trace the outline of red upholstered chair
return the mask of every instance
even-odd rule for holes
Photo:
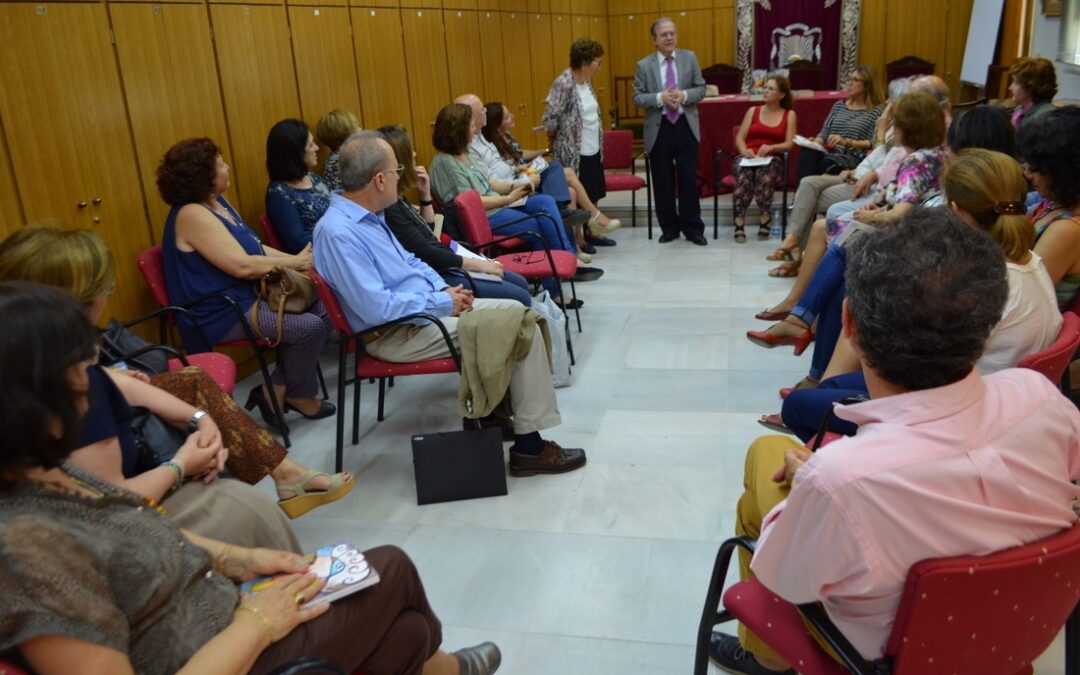
[[[713,218],[714,240],[718,238],[718,198],[720,194],[732,193],[735,187],[736,179],[733,171],[725,176],[721,171],[721,161],[724,156],[728,156],[733,163],[739,154],[733,150],[737,147],[735,140],[741,126],[734,126],[732,133],[732,152],[721,148],[714,153],[713,188]],[[781,180],[778,186],[782,191],[781,223],[782,231],[782,236],[786,236],[786,231],[788,215],[787,201],[788,195],[788,170],[789,152],[785,152],[780,155],[782,163]]]
[[[411,375],[460,373],[460,357],[444,324],[434,315],[423,313],[412,314],[362,332],[357,332],[352,329],[333,290],[313,266],[308,272],[338,334],[339,356],[336,423],[335,471],[340,473],[343,462],[344,416],[345,390],[350,382],[354,385],[353,402],[352,445],[359,442],[360,385],[364,378],[379,378],[378,421],[383,421],[386,378]],[[380,360],[367,353],[363,348],[363,340],[365,335],[401,324],[423,321],[435,324],[441,331],[451,356],[410,363],[394,363]],[[347,353],[354,353],[354,376],[348,377]]]
[[[574,253],[557,249],[552,250],[539,232],[519,233],[513,236],[495,238],[478,192],[472,189],[458,194],[454,200],[462,227],[471,244],[479,251],[501,248],[508,242],[517,243],[527,240],[540,240],[543,244],[543,250],[531,250],[496,256],[495,260],[507,270],[515,272],[535,283],[550,277],[556,280],[559,296],[565,298],[561,281],[568,281],[576,298],[576,293],[573,278],[577,270],[577,259]],[[573,352],[567,315],[566,320],[567,347],[573,362]],[[578,330],[581,332],[580,310],[575,307]],[[545,214],[537,214],[539,218]]]
[[[197,299],[184,307],[173,305],[169,299],[165,280],[162,247],[157,245],[142,251],[136,260],[139,270],[155,301],[166,311],[162,313],[162,335],[166,334],[164,321],[173,322],[175,313],[186,311],[187,307],[201,302],[204,298]],[[237,315],[237,321],[241,322],[247,335],[245,339],[226,341],[210,346],[225,347],[251,347],[261,370],[266,391],[273,391],[273,385],[263,352],[269,348],[269,340],[255,336],[247,322],[243,320],[243,311],[233,303],[231,299],[227,298]],[[270,396],[268,401],[273,410],[277,428],[281,431],[283,444],[286,448],[290,447],[289,430],[283,414],[278,405],[276,397]]]
[[[632,227],[636,227],[636,191],[642,188],[646,188],[648,237],[652,239],[652,196],[649,187],[649,159],[647,153],[642,152],[636,155],[633,151],[634,133],[628,130],[608,130],[603,132],[603,167],[605,171],[605,187],[608,192],[631,191],[631,202],[632,206],[631,221]],[[636,159],[644,154],[645,159],[645,178],[636,175]],[[630,173],[608,173],[612,171],[624,171],[629,169]]]
[[[1080,345],[1080,316],[1070,311],[1066,311],[1063,315],[1064,322],[1057,338],[1049,347],[1041,352],[1025,357],[1018,363],[1017,367],[1035,370],[1043,374],[1055,384],[1061,386],[1065,395],[1069,394],[1067,371]]]
[[[259,223],[262,230],[264,241],[271,247],[280,251],[284,251],[282,242],[275,227],[269,218],[267,214],[264,213],[259,216]]]
[[[804,675],[855,673],[870,675],[887,671],[895,675],[929,675],[957,673],[988,675],[1015,675],[1032,672],[1031,662],[1049,646],[1062,626],[1066,624],[1066,673],[1079,673],[1080,635],[1077,606],[1080,595],[1080,527],[1075,526],[1053,536],[1025,545],[986,555],[924,560],[910,568],[883,660],[866,662],[829,620],[820,604],[790,605],[753,579],[734,584],[723,596],[724,609],[718,612],[716,602],[729,559],[736,546],[752,550],[753,540],[738,537],[722,544],[713,578],[698,634],[695,675],[703,675],[707,670],[709,638],[713,624],[737,618]],[[800,615],[813,625],[815,630],[844,660],[847,670],[831,659],[810,635]]]

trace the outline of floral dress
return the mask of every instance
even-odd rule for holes
[[[924,148],[911,152],[900,163],[896,176],[881,192],[876,202],[890,208],[899,204],[919,205],[940,195],[940,181],[945,159],[943,149],[940,147]],[[829,243],[844,232],[853,218],[853,212],[826,222],[827,236]]]

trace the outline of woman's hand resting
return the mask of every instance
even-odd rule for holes
[[[271,643],[280,640],[300,624],[318,617],[329,609],[331,603],[322,603],[309,607],[305,602],[320,592],[326,583],[312,575],[302,574],[291,574],[278,578],[269,586],[255,594],[241,596],[240,607],[251,607],[254,611],[237,611],[235,620],[244,615],[254,615],[251,620],[258,620],[258,616],[263,617],[269,625],[260,627],[267,632]]]
[[[198,479],[207,484],[214,480],[223,468],[227,452],[223,449],[220,433],[211,434],[199,428],[189,436],[181,447],[177,450],[174,461],[180,464],[186,478]]]

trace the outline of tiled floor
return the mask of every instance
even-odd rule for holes
[[[346,446],[345,466],[358,475],[358,487],[343,501],[314,511],[294,523],[306,547],[348,538],[363,547],[389,543],[404,547],[419,567],[432,604],[444,623],[446,648],[453,649],[490,639],[501,645],[507,675],[684,675],[692,671],[693,639],[718,542],[731,535],[745,447],[764,430],[754,422],[759,414],[779,411],[778,389],[805,375],[809,354],[794,359],[790,348],[762,349],[744,339],[745,329],[764,326],[752,314],[783,297],[789,281],[768,278],[765,257],[777,241],[733,244],[729,226],[705,248],[683,240],[663,245],[647,240],[642,212],[637,228],[617,231],[618,247],[602,249],[593,262],[607,271],[600,281],[579,285],[585,333],[574,334],[577,361],[571,386],[557,391],[564,424],[546,434],[566,446],[586,447],[590,461],[585,469],[561,476],[509,479],[509,496],[420,507],[416,505],[409,437],[415,433],[458,429],[457,376],[400,377],[388,396],[386,421],[375,422],[376,387],[365,385],[359,446]],[[312,422],[293,416],[293,458],[321,469],[333,468],[334,420]],[[1042,658],[1040,672],[1062,672],[1060,644]],[[329,347],[322,364],[330,385],[336,382],[336,352]],[[612,196],[604,204],[613,213],[630,200]],[[243,396],[253,379],[237,388]]]

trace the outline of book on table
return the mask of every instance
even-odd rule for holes
[[[307,601],[306,605],[313,605],[332,602],[377,584],[380,580],[378,573],[369,563],[361,551],[348,541],[318,548],[314,553],[307,555],[310,562],[308,571],[326,582],[325,587],[316,595]],[[270,586],[279,578],[286,575],[281,574],[256,578],[241,584],[240,590],[244,593],[256,594]]]

